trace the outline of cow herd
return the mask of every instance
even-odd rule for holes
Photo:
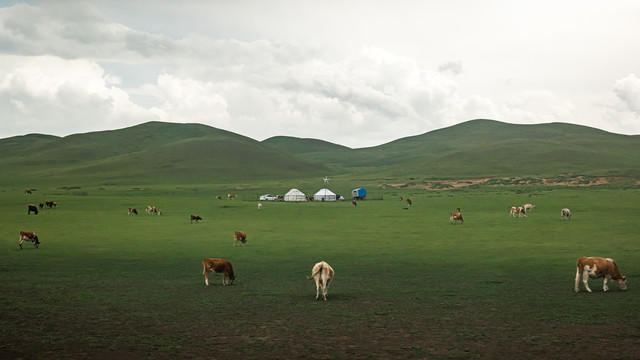
[[[609,258],[595,257],[582,257],[577,260],[574,291],[578,292],[581,278],[585,288],[588,292],[592,292],[588,285],[588,279],[603,278],[603,291],[608,291],[607,281],[616,280],[621,290],[627,290],[626,277],[622,276],[614,260]],[[206,286],[210,285],[208,279],[211,272],[222,274],[222,285],[232,284],[237,277],[230,262],[226,260],[217,258],[203,258],[202,263]],[[316,301],[321,293],[326,302],[328,287],[334,276],[334,270],[328,263],[321,261],[313,266],[311,274],[307,279],[314,279],[316,284]],[[22,242],[28,241],[33,243],[34,248],[39,248],[40,242],[38,235],[31,231],[20,231],[19,238],[19,248],[22,249]],[[509,216],[527,217],[527,213],[531,212],[536,206],[531,204],[511,207]],[[236,230],[233,235],[233,247],[246,245],[247,237],[246,233]],[[465,224],[459,207],[455,211],[450,213],[450,223]],[[148,215],[162,215],[162,210],[150,205],[145,208]],[[571,211],[564,207],[561,211],[561,220],[567,220],[571,219]],[[53,208],[58,206],[57,202],[48,201],[43,204],[39,204],[40,209],[45,207]],[[32,212],[38,215],[38,207],[33,204],[28,204],[28,216]],[[203,220],[201,216],[192,214],[190,218],[191,223]],[[128,215],[138,215],[137,208],[128,208]],[[227,199],[235,199],[236,195],[228,194]],[[412,204],[411,199],[406,199],[408,207]],[[354,199],[352,206],[358,206]],[[258,210],[262,208],[261,204],[258,204]]]

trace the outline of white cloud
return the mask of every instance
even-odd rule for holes
[[[629,110],[633,112],[640,116],[640,79],[634,74],[630,74],[624,78],[617,80],[614,86],[613,90],[619,99],[627,106]]]
[[[587,4],[579,8],[584,18],[603,11],[617,19],[614,27],[599,17],[597,22],[582,21],[569,26],[563,13],[573,7],[543,2],[534,6],[494,7],[464,3],[470,14],[478,12],[489,18],[496,11],[495,22],[485,18],[479,26],[471,16],[460,14],[456,6],[409,1],[391,4],[331,2],[320,9],[312,5],[284,0],[281,13],[259,2],[249,2],[248,10],[237,4],[189,1],[178,6],[170,2],[124,2],[115,6],[110,2],[45,2],[36,5],[18,4],[0,8],[0,109],[4,114],[0,137],[35,131],[63,134],[128,126],[151,120],[205,123],[260,140],[275,135],[315,137],[354,147],[371,146],[476,118],[490,118],[513,123],[576,122],[615,131],[638,133],[637,115],[640,111],[638,78],[632,74],[617,81],[612,91],[613,72],[635,66],[632,61],[610,64],[588,54],[588,46],[566,47],[573,35],[581,45],[586,39],[580,27],[588,24],[591,47],[606,46],[610,59],[634,59],[634,51],[609,39],[627,39],[633,19],[619,10]],[[554,14],[540,31],[532,31],[540,18],[528,18],[527,8],[538,14],[554,9]],[[331,27],[323,20],[335,13]],[[561,49],[563,57],[547,56]]]

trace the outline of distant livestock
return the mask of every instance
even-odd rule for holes
[[[262,204],[260,203],[257,204],[258,210],[262,210]]]
[[[160,216],[162,215],[162,210],[157,208],[154,206],[147,206],[146,211],[146,212],[148,215],[152,215],[154,214]]]
[[[515,217],[516,212],[518,215],[518,217],[523,217],[521,216],[527,217],[526,213],[523,207],[511,207],[510,214],[511,217]]]
[[[524,204],[522,207],[524,208],[525,212],[526,213],[531,212],[536,206],[532,204]]]
[[[229,278],[229,285],[232,285],[234,280],[238,277],[234,273],[233,268],[230,262],[223,259],[213,258],[204,258],[202,262],[203,266],[203,274],[205,277],[205,283],[207,287],[209,284],[208,279],[209,273],[213,272],[218,273],[222,273],[223,277],[222,282],[223,285],[227,285],[226,279]]]
[[[128,215],[129,215],[133,214],[138,215],[137,209],[135,208],[128,208]]]
[[[246,234],[243,232],[239,231],[235,231],[234,233],[233,240],[233,245],[235,248],[236,243],[240,243],[237,245],[245,246],[246,242]]]
[[[19,248],[22,249],[22,242],[26,240],[27,241],[29,241],[33,243],[34,248],[38,249],[40,242],[38,236],[35,232],[27,231],[21,231],[19,237]]]
[[[571,213],[569,209],[567,208],[563,208],[561,211],[561,219],[566,220],[564,219],[569,220],[571,217]]]
[[[221,195],[216,195],[216,199],[220,200],[221,199],[222,199]]]
[[[464,224],[464,221],[462,216],[460,212],[458,211],[450,213],[450,223],[452,223],[452,224],[457,221],[458,221],[462,224]]]
[[[324,261],[321,261],[313,266],[312,271],[312,275],[306,279],[314,279],[316,284],[316,300],[318,300],[319,296],[320,289],[322,289],[322,294],[325,301],[327,300],[328,290],[329,285],[334,277],[334,271],[330,265]]]
[[[192,224],[194,220],[195,222],[196,220],[196,224],[198,221],[202,221],[202,217],[201,217],[198,215],[192,215],[194,214],[190,215],[190,220]]]
[[[32,194],[32,191],[27,189],[28,190],[24,190],[24,193],[27,194]]]
[[[37,216],[38,212],[38,208],[34,205],[32,204],[28,204],[28,214],[29,216],[31,212],[34,212]]]
[[[234,199],[238,196],[235,194],[228,194],[227,197],[227,199]]]
[[[58,207],[58,203],[54,201],[46,201],[45,204],[46,207],[49,208],[56,208]]]
[[[577,262],[577,266],[574,289],[577,293],[579,290],[579,281],[581,277],[585,288],[588,292],[592,292],[588,285],[588,279],[603,278],[603,291],[608,291],[607,281],[611,279],[616,280],[621,290],[627,290],[626,281],[626,277],[621,275],[617,266],[617,265],[613,259],[600,257],[580,257]]]
[[[357,201],[354,199],[352,199],[352,205],[355,207],[357,207]]]
[[[407,198],[406,200],[407,206],[411,206],[412,204],[412,203],[411,199]]]

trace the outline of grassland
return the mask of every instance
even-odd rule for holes
[[[477,187],[458,190],[430,191],[409,188],[370,189],[380,200],[364,200],[354,207],[347,203],[268,203],[258,212],[254,198],[261,193],[281,193],[287,186],[273,182],[272,189],[248,185],[242,189],[217,185],[111,186],[42,186],[28,196],[18,187],[0,187],[0,355],[4,358],[46,359],[175,358],[258,359],[457,359],[478,358],[563,359],[589,356],[636,360],[640,355],[640,265],[639,224],[635,216],[640,195],[637,187],[598,187],[578,188],[531,186]],[[574,292],[575,260],[584,254],[613,257],[628,280],[629,291],[621,292],[614,283],[605,294],[600,279],[590,282],[594,293]],[[222,286],[218,275],[205,288],[200,261],[204,257],[220,257],[231,261],[239,277],[232,286]],[[315,301],[315,284],[305,279],[315,261],[327,260],[337,272],[326,302]],[[20,230],[38,231],[42,242],[40,248],[18,250],[17,237]],[[509,218],[509,207],[526,203],[538,205],[528,218]],[[60,207],[27,216],[27,202],[57,201]],[[164,216],[127,215],[127,207],[143,208],[152,204],[164,210]],[[231,247],[234,230],[246,231],[249,239],[245,248]],[[465,225],[450,225],[447,214],[461,206]],[[215,200],[216,193],[239,192],[239,200]],[[560,208],[570,207],[574,217],[569,221],[560,220]],[[360,185],[337,180],[342,193]],[[191,225],[188,214],[200,214],[205,221]],[[409,209],[397,196],[410,197],[414,203]],[[308,182],[300,188],[308,192],[315,190]]]

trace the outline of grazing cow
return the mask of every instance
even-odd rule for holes
[[[28,204],[28,214],[29,216],[31,212],[34,212],[37,216],[38,212],[38,208],[34,205],[32,204]]]
[[[36,233],[34,232],[26,231],[22,231],[20,232],[19,241],[19,246],[21,250],[22,248],[22,242],[26,240],[26,241],[30,241],[33,242],[33,246],[37,249],[39,246],[40,242],[38,237]]]
[[[217,258],[204,258],[202,262],[203,266],[203,274],[205,277],[205,283],[207,287],[209,284],[208,279],[209,273],[214,272],[223,274],[222,284],[227,285],[226,277],[228,277],[230,281],[228,285],[232,285],[234,280],[238,277],[234,273],[231,263],[225,260]]]
[[[44,205],[43,203],[39,203],[39,208],[42,209],[43,209]]]
[[[197,224],[197,222],[202,220],[202,218],[198,215],[192,215],[194,214],[190,215],[190,220],[192,224],[194,220],[195,220]]]
[[[355,207],[357,207],[357,201],[354,199],[352,199],[352,205]]]
[[[579,292],[579,281],[581,276],[585,287],[588,292],[592,292],[588,285],[588,279],[604,278],[603,281],[603,291],[608,291],[607,281],[611,279],[617,280],[621,290],[627,290],[626,281],[626,277],[621,275],[617,266],[613,259],[600,257],[580,257],[577,262],[577,267],[574,291]]]
[[[148,215],[155,214],[159,216],[163,215],[162,214],[162,210],[157,208],[154,206],[147,206],[146,211],[146,212]]]
[[[222,199],[221,195],[216,195],[216,199],[220,200],[221,199]]]
[[[523,207],[511,207],[510,214],[510,216],[515,217],[516,212],[518,215],[518,217],[523,217],[521,216],[527,217],[526,213]]]
[[[464,221],[462,216],[460,212],[458,211],[450,213],[450,223],[452,223],[452,224],[456,221],[460,221],[461,224],[464,224]]]
[[[276,201],[284,201],[284,196],[282,195],[277,195],[276,197]]]
[[[313,266],[312,271],[312,275],[306,279],[314,279],[316,284],[316,301],[319,297],[319,292],[322,288],[322,294],[325,301],[327,300],[328,287],[334,276],[334,271],[328,263],[321,261]]]
[[[27,189],[27,190],[24,191],[25,194],[32,194],[32,191]]]
[[[45,204],[46,207],[49,208],[55,208],[53,207],[57,208],[58,204],[57,202],[51,201],[46,201]]]
[[[412,203],[411,199],[407,198],[406,200],[407,206],[411,206],[412,204]]]
[[[262,204],[260,203],[257,204],[258,210],[262,210]]]
[[[128,208],[128,215],[133,214],[138,215],[137,209],[135,208]]]
[[[235,194],[228,194],[227,197],[227,199],[234,199],[238,196]]]
[[[237,242],[241,243],[239,245],[245,246],[246,242],[246,235],[244,232],[236,231],[234,233],[233,240],[233,244],[234,248]]]
[[[567,208],[563,208],[561,211],[561,219],[565,220],[563,219],[569,220],[571,217],[571,213],[569,209]]]
[[[530,204],[524,204],[522,207],[524,208],[525,212],[530,212],[537,206]]]
[[[399,201],[402,202],[403,201],[403,197],[401,196],[399,196]]]

